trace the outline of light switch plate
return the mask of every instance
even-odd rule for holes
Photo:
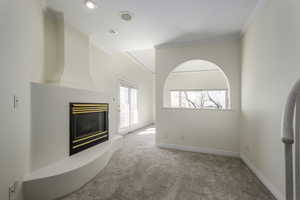
[[[16,95],[14,95],[14,98],[13,107],[15,111],[19,106],[20,100],[18,96]]]

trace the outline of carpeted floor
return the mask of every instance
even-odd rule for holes
[[[243,163],[240,159],[218,156],[196,153],[159,149],[154,144],[155,128],[149,128],[126,136],[124,148],[115,153],[106,168],[99,173],[92,181],[76,192],[62,199],[64,200],[273,200],[275,199]]]

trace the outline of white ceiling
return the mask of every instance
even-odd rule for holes
[[[251,13],[259,0],[95,0],[99,6],[98,9],[92,11],[87,9],[84,5],[84,0],[48,0],[48,6],[56,10],[64,12],[66,21],[91,36],[92,41],[98,46],[107,51],[133,51],[152,48],[155,46],[170,43],[194,41],[231,34],[238,33],[241,31]],[[119,12],[127,10],[135,14],[132,22],[125,22],[120,19]],[[118,34],[114,35],[107,32],[111,29],[117,30]],[[153,61],[149,62],[148,58],[146,63],[151,70]]]
[[[219,70],[218,66],[215,64],[207,61],[201,60],[193,60],[186,62],[179,66],[173,70],[173,73],[184,72],[189,72],[206,71],[214,71]]]

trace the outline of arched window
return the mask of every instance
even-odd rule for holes
[[[166,80],[165,84],[164,93],[164,106],[167,107],[179,108],[200,109],[216,109],[221,110],[230,108],[230,89],[229,82],[226,76],[219,66],[213,63],[208,61],[202,60],[191,60],[186,62],[185,62],[177,67],[171,72]]]

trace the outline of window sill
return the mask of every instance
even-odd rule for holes
[[[232,109],[218,109],[202,108],[196,108],[198,109],[192,108],[184,108],[168,107],[162,107],[163,110],[181,110],[196,111],[205,111],[220,112],[234,112],[234,110]]]

